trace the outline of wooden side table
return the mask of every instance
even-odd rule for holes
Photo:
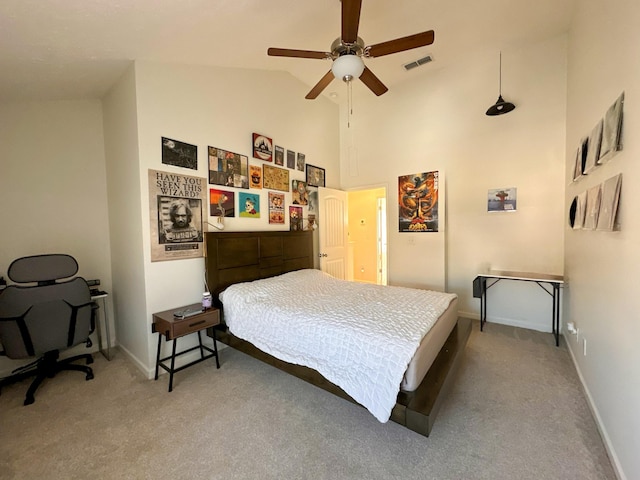
[[[220,369],[215,333],[215,328],[213,335],[213,349],[202,344],[201,330],[220,324],[219,309],[211,308],[195,315],[183,318],[173,316],[175,312],[187,309],[202,309],[202,305],[198,303],[153,314],[152,333],[159,332],[155,374],[155,380],[157,380],[160,366],[170,374],[168,391],[172,392],[173,382],[173,374],[215,356],[217,369]],[[192,333],[198,333],[199,345],[176,353],[177,339]],[[182,355],[198,349],[200,350],[200,358],[180,367],[175,368],[175,357]],[[173,340],[172,355],[160,359],[162,338],[164,334],[166,341]],[[171,359],[169,367],[164,362]],[[210,353],[205,355],[205,350]]]

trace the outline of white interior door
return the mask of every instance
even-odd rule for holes
[[[348,208],[347,192],[323,187],[319,187],[319,245],[320,269],[336,278],[347,279],[348,263]]]

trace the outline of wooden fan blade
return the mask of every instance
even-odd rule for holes
[[[267,52],[268,56],[294,57],[299,58],[322,59],[330,59],[332,55],[328,52],[313,51],[301,50],[289,49],[275,48],[269,48]]]
[[[378,57],[390,54],[408,50],[432,44],[434,41],[435,34],[433,30],[432,30],[377,44],[366,48],[369,57]]]
[[[356,42],[357,38],[361,8],[362,0],[342,0],[342,24],[341,39],[343,43],[351,44]]]
[[[375,76],[369,68],[365,66],[365,68],[360,78],[360,79],[375,95],[379,96],[387,92],[388,88]]]
[[[305,97],[307,99],[313,99],[317,98],[320,93],[328,86],[335,77],[333,73],[330,69],[327,74],[325,74],[322,78],[312,89]]]

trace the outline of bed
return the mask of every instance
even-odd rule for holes
[[[427,333],[413,333],[407,339],[395,335],[393,326],[403,320],[429,292],[397,287],[385,287],[333,280],[344,283],[336,287],[329,281],[326,292],[320,294],[310,286],[323,283],[326,274],[313,269],[313,243],[311,232],[212,232],[206,234],[206,254],[207,282],[216,304],[222,311],[223,324],[216,334],[220,341],[344,398],[364,406],[381,422],[389,419],[423,435],[428,435],[442,400],[451,383],[470,331],[470,322],[457,317],[457,300],[453,294],[433,298],[433,304],[441,303],[440,309],[433,312],[434,318],[426,318],[421,326]],[[323,305],[330,304],[312,296],[327,295],[337,298],[339,290],[347,290],[352,288],[360,289],[352,295],[369,299],[362,308],[368,309],[367,315],[380,309],[382,316],[393,316],[394,320],[385,325],[359,325],[366,337],[369,328],[376,332],[368,338],[383,342],[368,353],[350,352],[354,344],[369,343],[351,339],[351,333],[345,334],[340,312],[342,307],[328,312],[334,323],[318,328],[321,318],[301,308],[308,304],[312,311],[327,310]],[[331,364],[315,356],[314,348],[297,339],[288,345],[274,344],[271,337],[263,337],[266,330],[280,338],[278,325],[297,316],[302,318],[301,330],[312,330],[311,337],[328,331],[333,333],[317,351],[344,364],[335,368],[337,374],[332,371]],[[276,298],[282,284],[292,285],[297,298],[290,302],[271,302],[276,313],[250,315],[250,307],[255,306],[258,299]],[[355,365],[361,357],[372,357],[372,363],[383,366],[377,371],[365,364],[363,372],[341,374],[342,366]],[[378,390],[360,386],[367,378],[378,376],[372,380]],[[375,302],[382,294],[380,290],[394,292],[385,302]],[[242,320],[260,316],[262,321],[256,323],[260,328]],[[236,308],[230,302],[233,298],[245,303]],[[344,351],[334,349],[336,343],[345,344]],[[383,312],[386,304],[392,305],[392,312]],[[293,309],[293,313],[284,312],[285,305]],[[432,308],[420,304],[418,311]],[[260,279],[269,279],[258,283],[246,284]],[[391,337],[384,338],[388,329]],[[394,305],[393,297],[399,297]]]

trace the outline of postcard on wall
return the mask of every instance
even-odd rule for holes
[[[273,146],[272,139],[263,135],[256,133],[252,133],[253,145],[253,157],[261,160],[271,162],[273,158]]]
[[[209,194],[209,203],[210,209],[209,213],[211,216],[226,217],[235,217],[235,212],[234,208],[235,202],[235,195],[233,191],[227,191],[215,189],[210,189]]]
[[[262,189],[262,167],[254,165],[249,165],[250,173],[250,188],[257,189]]]
[[[399,227],[399,232],[438,232],[438,183],[439,171],[427,172],[407,175],[398,177]]]
[[[622,174],[619,174],[606,180],[602,185],[602,192],[600,209],[596,229],[601,230],[610,231],[614,230],[620,194],[622,178]]]
[[[295,169],[296,163],[296,155],[295,151],[287,150],[287,168],[291,169]]]
[[[299,180],[292,180],[292,203],[298,205],[308,205],[308,195],[307,186],[306,182]]]
[[[273,192],[269,192],[268,196],[269,200],[269,224],[285,224],[284,211],[284,194]]]
[[[596,168],[597,164],[599,161],[603,127],[603,122],[601,119],[593,129],[588,140],[586,157],[584,165],[583,173],[587,174]]]
[[[171,139],[163,137],[161,138],[162,152],[162,163],[164,164],[197,170],[197,146]]]
[[[239,192],[239,217],[248,218],[260,218],[260,196],[259,194]]]
[[[489,189],[487,198],[488,204],[488,212],[512,212],[516,211],[517,197],[517,189],[514,187],[510,188]]]
[[[605,113],[603,128],[602,143],[598,163],[602,163],[610,159],[618,151],[622,149],[622,129],[623,117],[624,91]]]
[[[148,170],[151,248],[151,262],[189,258],[203,257],[203,225],[206,220],[204,216],[204,207],[206,200],[206,179],[197,177],[159,171]]]
[[[300,171],[305,171],[305,154],[298,152],[297,157],[296,165],[296,169]]]
[[[270,189],[288,192],[289,190],[289,172],[288,170],[266,164],[263,164],[263,187],[266,189]]]
[[[290,230],[291,231],[303,230],[303,208],[300,206],[289,206],[289,210]]]
[[[276,145],[274,148],[274,161],[275,165],[282,166],[284,166],[284,148]]]
[[[241,188],[249,188],[248,157],[246,156],[231,152],[216,147],[208,146],[209,173],[209,184],[220,185]]]
[[[315,214],[317,219],[318,209],[318,187],[311,187],[307,186],[308,194],[308,214]]]

